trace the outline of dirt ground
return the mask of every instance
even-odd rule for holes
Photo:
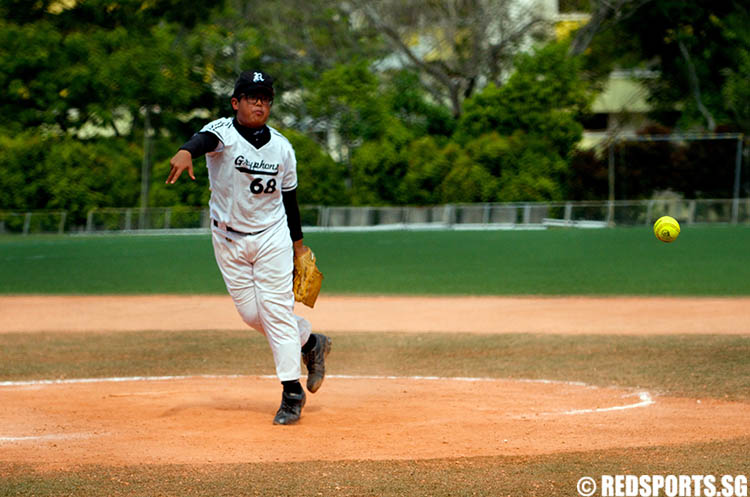
[[[333,332],[438,332],[604,334],[750,334],[750,298],[648,298],[634,297],[614,298],[558,297],[363,297],[322,295],[313,310],[298,304],[294,311],[311,321],[315,329]],[[223,330],[246,329],[228,296],[166,296],[80,296],[66,297],[28,296],[0,296],[0,332],[68,331],[75,332],[161,330]]]
[[[278,404],[279,388],[276,378],[249,376],[149,378],[118,378],[92,381],[0,382],[0,459],[55,468],[84,463],[111,464],[219,463],[364,459],[396,459],[533,454],[689,443],[750,436],[747,403],[662,397],[653,392],[628,389],[598,388],[574,382],[563,382],[415,377],[348,377],[332,373],[319,393],[310,395],[299,426],[276,427],[270,423]],[[510,333],[644,334],[717,333],[750,335],[750,298],[644,298],[344,297],[322,296],[314,310],[298,307],[299,313],[310,318],[315,329],[333,332],[362,331]],[[245,329],[227,296],[52,297],[0,297],[0,332],[181,330]]]

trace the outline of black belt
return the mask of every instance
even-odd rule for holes
[[[225,225],[226,231],[245,236],[252,236],[257,235],[265,231],[265,230],[266,229],[255,232],[244,232],[236,230],[227,225],[226,227]],[[213,225],[217,227],[220,227],[218,221],[214,220],[211,221],[213,221]]]

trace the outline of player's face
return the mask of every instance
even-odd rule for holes
[[[252,128],[256,128],[260,127],[266,123],[269,117],[271,105],[271,98],[265,95],[257,95],[245,96],[243,95],[240,99],[232,98],[231,102],[234,109],[237,113],[237,118],[240,124]]]

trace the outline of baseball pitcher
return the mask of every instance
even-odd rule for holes
[[[205,154],[211,190],[210,208],[214,254],[228,291],[244,322],[265,335],[272,351],[278,377],[283,385],[282,400],[273,422],[282,425],[297,423],[307,398],[300,382],[302,359],[308,369],[307,388],[312,394],[320,388],[325,374],[325,359],[331,348],[331,339],[321,334],[311,333],[311,325],[307,320],[294,314],[295,290],[306,283],[293,282],[294,262],[315,260],[310,249],[304,245],[298,202],[296,197],[297,183],[296,157],[292,145],[280,132],[266,125],[275,95],[272,76],[259,70],[243,72],[236,82],[230,101],[236,117],[218,119],[207,124],[181,147],[171,160],[171,170],[165,183],[173,185],[185,170],[194,181],[192,159]],[[316,271],[296,271],[295,278],[320,273]],[[314,304],[321,276],[312,299],[307,305]]]

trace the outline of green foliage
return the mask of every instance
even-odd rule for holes
[[[726,78],[721,91],[727,109],[737,126],[746,133],[750,133],[750,85],[747,78],[750,74],[750,34],[745,25],[743,30],[740,26],[729,28],[725,31],[725,35],[731,42],[736,44],[737,63],[735,67],[727,67],[722,74]],[[740,16],[733,16],[733,21]]]
[[[742,96],[735,92],[747,87],[747,54],[750,49],[750,36],[747,27],[750,22],[750,11],[740,2],[655,0],[641,5],[635,10],[624,15],[611,31],[594,39],[591,49],[595,57],[601,58],[601,54],[607,54],[609,67],[647,67],[658,70],[658,77],[644,81],[650,89],[650,101],[655,108],[652,115],[666,125],[688,129],[696,127],[706,129],[709,124],[706,113],[710,114],[717,125],[750,132],[746,109],[741,109]],[[698,98],[706,110],[699,109]]]
[[[601,159],[589,157],[569,167],[583,128],[579,122],[601,77],[615,67],[656,68],[661,76],[648,81],[656,118],[685,127],[700,125],[707,118],[697,105],[691,74],[699,81],[701,101],[723,130],[738,129],[750,134],[747,75],[750,69],[749,13],[735,2],[655,0],[634,8],[627,5],[595,38],[585,58],[569,56],[567,43],[552,43],[516,56],[510,78],[489,77],[484,88],[468,73],[455,77],[472,79],[457,97],[464,112],[459,121],[424,72],[393,67],[380,32],[369,22],[350,22],[350,3],[319,0],[290,0],[281,4],[238,0],[194,4],[186,0],[89,0],[76,2],[0,0],[0,110],[4,166],[0,207],[19,209],[72,207],[76,220],[92,202],[136,204],[146,114],[153,130],[153,174],[149,199],[151,205],[204,205],[209,196],[202,160],[196,161],[197,179],[168,189],[163,182],[173,150],[211,116],[231,115],[227,96],[239,71],[260,66],[275,76],[278,93],[272,117],[298,133],[289,136],[297,150],[301,183],[300,202],[312,204],[432,204],[452,202],[602,198]],[[669,187],[689,196],[728,196],[723,176],[709,173],[713,163],[726,161],[705,146],[647,152],[634,145],[623,149],[633,182],[618,182],[618,196],[646,196],[654,189]],[[118,176],[124,184],[83,180],[100,157],[117,157],[130,168]],[[56,181],[46,148],[54,140],[68,178]],[[468,61],[475,48],[468,38],[447,40]],[[391,19],[397,32],[403,27],[397,11]],[[420,6],[440,18],[439,5]],[[482,12],[461,10],[464,21]],[[307,136],[330,148],[331,158]],[[110,147],[97,138],[105,135],[114,137]],[[441,71],[441,61],[430,61],[431,68]],[[582,3],[576,0],[565,5],[578,9]]]
[[[516,160],[503,170],[500,177],[500,190],[498,197],[506,201],[527,201],[564,200],[564,177],[568,168],[568,162],[555,154],[550,154],[546,143],[532,138],[523,137],[517,143],[518,147],[515,151]]]
[[[180,4],[185,2],[154,2],[147,6],[135,1],[114,3],[95,1],[80,2],[58,12],[50,6],[36,12],[34,18],[15,23],[6,19],[0,22],[0,47],[0,83],[10,90],[0,98],[0,125],[14,130],[44,124],[59,126],[62,130],[79,129],[88,124],[106,127],[118,134],[132,133],[133,129],[118,129],[116,122],[118,111],[137,117],[142,106],[158,106],[163,111],[177,111],[193,105],[208,93],[206,82],[193,69],[193,58],[181,41],[181,27],[154,15],[172,11],[167,4]],[[0,8],[9,9],[7,0]]]
[[[191,180],[187,172],[183,173],[176,184],[170,185],[164,184],[171,168],[169,161],[176,150],[175,146],[171,152],[163,155],[164,159],[160,160],[154,164],[152,172],[152,180],[149,192],[149,206],[171,206],[184,205],[197,207],[207,205],[210,198],[208,175],[205,158],[193,159],[195,181]]]
[[[451,162],[434,137],[428,135],[412,141],[405,152],[406,156],[406,170],[397,191],[397,203],[402,204],[431,205],[439,203],[442,198],[438,189],[451,167]]]
[[[565,158],[581,137],[583,129],[577,119],[587,107],[592,97],[580,76],[581,60],[567,55],[567,44],[560,43],[542,46],[533,54],[521,54],[517,59],[516,70],[505,85],[498,87],[492,84],[465,102],[465,109],[458,126],[457,139],[462,142],[489,132],[494,131],[502,135],[510,135],[519,130],[547,141],[551,150]]]
[[[238,71],[259,65],[276,76],[279,97],[274,115],[285,127],[312,132],[321,143],[335,143],[337,163],[302,133],[287,132],[297,151],[301,187],[298,197],[303,204],[421,204],[526,198],[557,198],[551,174],[559,169],[559,160],[522,151],[532,142],[543,140],[562,154],[579,136],[570,121],[577,103],[573,92],[577,62],[566,63],[562,47],[543,48],[538,55],[518,58],[519,72],[501,89],[490,87],[477,101],[476,120],[456,121],[449,107],[428,97],[419,74],[408,70],[378,70],[374,61],[383,59],[383,46],[370,27],[348,23],[345,5],[294,0],[280,6],[257,5],[249,0],[226,1],[188,10],[186,0],[124,1],[113,4],[104,0],[71,3],[37,2],[21,14],[15,0],[0,0],[0,11],[7,14],[0,22],[0,83],[9,89],[0,99],[0,127],[18,134],[23,129],[37,129],[65,144],[61,152],[67,177],[57,181],[44,166],[48,154],[26,151],[21,142],[10,140],[4,154],[15,164],[25,159],[37,168],[11,167],[3,182],[8,188],[1,198],[5,206],[16,208],[71,208],[77,221],[88,206],[136,205],[140,178],[141,149],[147,113],[153,130],[149,206],[205,205],[209,197],[203,159],[195,160],[196,182],[183,179],[178,187],[163,185],[175,147],[206,120],[195,116],[230,114],[227,96]],[[87,163],[109,155],[127,157],[128,171],[118,175],[125,184],[86,180]],[[81,141],[77,146],[70,140],[100,135],[104,132],[130,141],[126,155],[115,142],[109,151],[103,142]],[[291,31],[277,21],[281,16],[305,28]],[[41,140],[33,133],[17,135],[32,144]],[[523,182],[515,178],[526,165],[532,168]],[[539,80],[554,69],[553,84]],[[494,116],[504,106],[513,113]],[[249,26],[244,20],[250,15],[258,21]]]
[[[293,145],[297,161],[298,181],[299,185],[297,195],[298,202],[302,205],[348,205],[346,182],[346,169],[344,165],[335,161],[313,140],[300,132],[292,130],[284,130],[283,133]]]
[[[18,132],[28,125],[51,124],[58,118],[62,118],[64,100],[59,93],[62,89],[57,90],[56,75],[44,72],[47,68],[56,66],[63,57],[61,50],[62,35],[48,22],[41,21],[32,25],[16,25],[0,18],[0,86],[6,89],[0,98],[0,123],[8,129]]]
[[[497,189],[497,179],[479,164],[473,163],[467,155],[461,154],[454,163],[440,186],[440,199],[446,202],[485,202],[495,200]]]
[[[31,132],[11,138],[3,137],[0,149],[0,161],[3,165],[3,173],[0,177],[0,207],[7,209],[63,209],[68,211],[72,223],[83,223],[89,209],[94,207],[132,205],[136,202],[138,194],[138,169],[140,149],[122,139],[102,139],[82,141],[69,137],[42,137]]]
[[[89,143],[69,139],[48,143],[49,153],[46,157],[42,167],[51,172],[41,183],[44,190],[49,193],[50,200],[45,207],[68,210],[74,221],[82,221],[89,209],[100,206],[109,206],[132,205],[137,198],[138,190],[134,187],[137,183],[138,149],[122,140],[93,141]]]
[[[315,86],[308,90],[307,106],[311,116],[326,123],[330,126],[335,126],[336,131],[347,146],[352,146],[359,140],[376,140],[383,136],[388,120],[387,110],[382,104],[378,94],[379,82],[372,70],[368,61],[358,61],[353,63],[338,65],[320,74]]]
[[[558,200],[563,198],[569,158],[582,135],[582,127],[578,120],[589,104],[591,96],[580,76],[581,60],[567,56],[565,44],[552,44],[540,48],[533,54],[522,54],[518,58],[516,71],[502,88],[491,84],[467,100],[454,139],[465,148],[465,153],[449,152],[456,156],[440,189],[440,201],[450,202],[548,200]]]
[[[391,110],[397,119],[407,127],[415,136],[430,135],[438,137],[442,136],[447,137],[454,133],[456,122],[451,112],[447,107],[435,104],[425,98],[424,90],[422,89],[418,74],[405,70],[401,70],[392,75],[387,81],[387,87],[384,92],[384,100],[388,102]]]
[[[43,165],[48,151],[45,146],[45,141],[39,134],[32,132],[27,132],[12,136],[0,135],[0,164],[2,164],[2,174],[0,174],[0,209],[18,208],[23,209],[36,209],[43,208],[49,199],[48,194],[43,190],[41,182],[45,177],[47,173]]]
[[[563,199],[569,156],[582,135],[582,127],[577,118],[587,109],[591,96],[580,76],[581,60],[567,56],[565,43],[544,46],[533,54],[518,56],[517,70],[502,88],[491,84],[465,102],[465,110],[450,140],[443,134],[454,127],[445,107],[440,113],[416,89],[416,76],[407,72],[395,73],[385,97],[390,100],[391,113],[408,129],[400,130],[391,117],[386,140],[367,140],[357,148],[352,158],[353,201],[357,204],[398,203],[425,205],[429,203],[534,200],[556,200]],[[428,132],[430,139],[421,139]]]
[[[399,190],[401,180],[407,168],[401,148],[391,141],[386,139],[366,142],[356,150],[352,159],[352,201],[354,205],[373,205],[394,203]]]
[[[251,18],[258,31],[256,47],[247,47],[252,50],[258,50],[262,55],[262,64],[276,79],[278,88],[283,92],[291,90],[314,91],[320,83],[321,73],[360,60],[375,60],[383,55],[379,33],[364,23],[352,22],[348,2],[332,2],[328,0],[287,0],[283,2],[259,2],[252,0],[233,0],[232,4],[241,6],[239,14],[232,17],[235,23],[247,25],[246,19]],[[305,126],[305,121],[311,117],[305,99],[292,98],[278,102],[283,112],[296,120],[301,129]]]

